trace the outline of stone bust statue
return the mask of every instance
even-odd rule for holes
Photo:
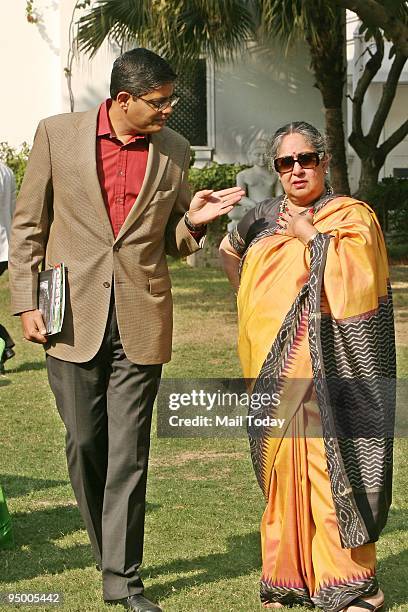
[[[276,196],[277,187],[279,182],[276,176],[270,172],[267,168],[265,153],[265,145],[257,144],[250,150],[249,157],[249,161],[252,166],[238,173],[236,177],[237,186],[245,189],[247,195],[241,198],[239,205],[235,206],[228,215],[230,222],[228,225],[228,231],[232,231],[245,214],[258,203],[270,197]]]

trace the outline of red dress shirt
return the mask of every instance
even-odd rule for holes
[[[108,112],[112,102],[110,98],[100,105],[97,122],[96,155],[97,170],[102,193],[112,228],[116,238],[141,189],[146,170],[149,142],[147,135],[136,135],[128,143],[124,144],[114,135],[110,122]],[[206,231],[206,225],[198,231],[189,231],[199,244]]]
[[[102,193],[115,238],[117,236],[140,191],[145,174],[148,154],[148,137],[144,135],[136,135],[128,143],[124,144],[113,135],[108,113],[112,100],[108,99],[100,106],[97,123],[96,154],[97,170]]]

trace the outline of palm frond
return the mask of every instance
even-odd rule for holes
[[[121,45],[129,40],[134,39],[138,32],[140,32],[149,27],[150,21],[150,3],[146,0],[98,0],[97,4],[85,15],[78,20],[77,39],[79,49],[89,53],[92,58],[107,38],[116,42]]]
[[[77,37],[79,48],[93,56],[106,38],[113,40],[120,45],[137,40],[138,44],[148,46],[172,61],[176,69],[203,56],[213,59],[216,63],[232,57],[254,35],[255,25],[249,2],[244,0],[150,0],[98,0],[97,5],[86,15],[79,20]]]
[[[316,46],[320,45],[322,35],[327,36],[327,28],[334,27],[339,9],[324,0],[294,0],[262,0],[261,5],[261,29],[264,36],[277,38],[288,49],[296,39],[307,40]]]

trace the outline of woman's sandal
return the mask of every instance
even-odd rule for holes
[[[361,598],[358,598],[350,602],[349,606],[345,608],[346,612],[348,611],[350,607],[354,607],[366,610],[368,610],[371,612],[382,612],[384,608],[384,601],[376,605],[368,602]]]

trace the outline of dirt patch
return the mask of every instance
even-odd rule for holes
[[[38,501],[30,502],[30,512],[34,509],[45,508],[55,508],[64,507],[68,509],[76,509],[77,507],[75,500],[70,501],[66,501],[50,500],[51,501],[43,500]]]
[[[222,343],[235,345],[238,336],[236,315],[224,313],[220,316],[216,317],[197,317],[192,321],[187,321],[182,317],[176,314],[174,323],[175,327],[175,344],[192,344],[219,345]]]
[[[196,461],[206,462],[211,461],[216,461],[222,459],[243,459],[247,458],[247,453],[241,452],[222,452],[206,451],[191,451],[180,453],[174,456],[168,461],[161,459],[152,458],[150,461],[151,466],[171,467],[184,465],[189,462]]]

